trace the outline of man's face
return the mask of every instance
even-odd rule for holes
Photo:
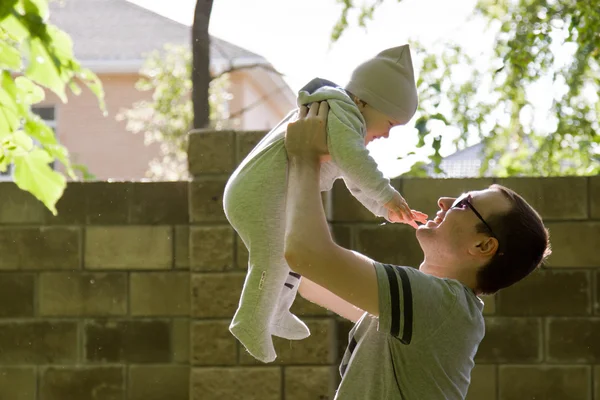
[[[467,205],[467,200],[476,209],[485,222],[492,215],[509,211],[510,203],[500,191],[489,189],[465,193],[458,198],[443,197],[438,200],[439,210],[434,219],[419,227],[417,231],[417,237],[427,259],[432,260],[453,262],[462,260],[473,256],[473,249],[482,241],[493,235],[489,232],[478,233],[476,227],[482,222],[471,207]],[[452,207],[457,202],[458,206]]]

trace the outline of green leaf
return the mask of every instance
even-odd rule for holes
[[[14,88],[14,83],[8,72],[4,71],[2,74],[2,79],[0,87],[0,138],[2,138],[18,129],[20,121],[21,114],[19,111],[19,107],[13,94]]]
[[[23,2],[25,11],[29,13],[35,14],[40,16],[42,20],[47,20],[49,13],[48,0],[20,0]]]
[[[89,89],[95,94],[98,99],[99,105],[105,116],[108,115],[106,110],[106,106],[104,100],[104,92],[102,84],[100,80],[97,75],[88,69],[82,68],[79,73],[78,76]]]
[[[27,152],[31,151],[33,148],[33,141],[30,136],[25,133],[25,132],[21,130],[17,130],[11,135],[12,137],[12,142],[18,147]]]
[[[14,40],[19,43],[23,41],[26,38],[30,36],[30,32],[20,19],[19,19],[14,15],[9,15],[0,21],[0,28],[3,28],[10,36]]]
[[[22,156],[14,157],[14,178],[15,182],[18,187],[31,193],[47,207],[51,211],[53,215],[57,215],[56,204],[62,195],[66,186],[66,180],[63,175],[51,169],[49,165],[53,160],[47,152],[39,148],[34,148],[32,151]]]
[[[2,0],[0,3],[0,21],[1,21],[9,15],[11,14],[18,0]]]
[[[53,130],[38,116],[32,113],[27,117],[24,125],[24,129],[26,133],[39,142],[40,145],[44,146],[52,145],[56,145],[57,141]]]
[[[435,119],[443,122],[447,125],[450,125],[448,121],[442,114],[438,113],[437,113],[430,116],[429,119]]]
[[[15,71],[19,71],[21,68],[21,59],[20,52],[6,41],[0,39],[0,69],[9,69]]]
[[[29,65],[26,71],[26,76],[41,85],[53,91],[63,102],[67,101],[65,90],[65,82],[61,79],[60,72],[55,62],[42,41],[38,38],[31,38],[26,41],[28,50]]]
[[[21,104],[29,106],[40,102],[44,100],[45,96],[45,91],[39,86],[29,79],[22,76],[20,76],[15,79],[15,83],[17,88],[18,97],[21,103]]]

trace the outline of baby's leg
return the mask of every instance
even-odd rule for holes
[[[279,296],[279,301],[271,325],[271,333],[276,336],[291,340],[300,340],[310,336],[310,330],[299,318],[290,312],[290,308],[294,301],[300,284],[301,276],[287,268],[289,272],[288,276]]]
[[[249,259],[248,270],[241,296],[239,306],[228,329],[245,347],[250,354],[257,359],[266,363],[274,361],[276,356],[269,327],[281,289],[286,279],[287,271],[281,267],[282,254],[278,256],[269,245],[269,240],[266,236],[261,240],[261,235],[257,235],[257,240],[252,240],[249,251]]]

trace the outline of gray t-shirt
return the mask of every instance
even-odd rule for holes
[[[471,289],[452,279],[443,279],[428,275],[414,268],[377,263],[373,264],[376,271],[379,290],[379,318],[365,313],[349,333],[349,343],[340,366],[341,382],[335,400],[462,400],[466,396],[477,349],[484,335],[483,303]]]

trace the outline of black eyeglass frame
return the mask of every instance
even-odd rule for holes
[[[456,208],[462,203],[463,203],[471,209],[481,222],[485,225],[492,235],[492,236],[498,240],[499,240],[497,236],[493,231],[489,224],[485,221],[481,215],[475,208],[472,204],[471,201],[472,198],[471,195],[467,195],[462,198],[457,199],[452,205],[451,208]]]

